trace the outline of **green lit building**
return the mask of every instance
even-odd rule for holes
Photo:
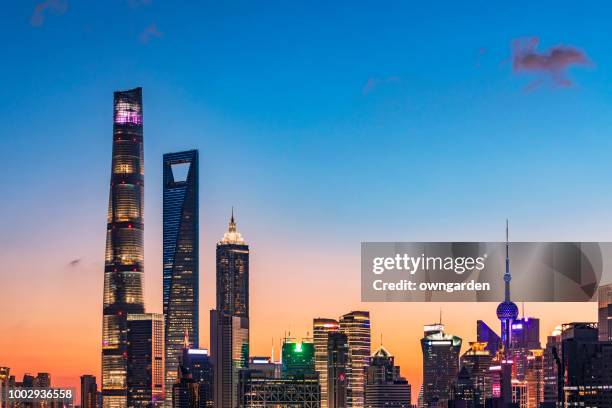
[[[298,342],[291,339],[286,339],[282,347],[282,377],[293,377],[295,378],[307,376],[312,376],[316,375],[315,366],[315,348],[313,343],[308,341]]]

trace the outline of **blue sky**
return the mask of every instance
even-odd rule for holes
[[[211,224],[220,229],[231,204],[258,229],[273,224],[285,226],[308,239],[341,229],[353,238],[347,248],[362,240],[427,239],[495,239],[503,233],[503,218],[510,217],[522,239],[581,238],[604,239],[611,199],[609,191],[609,124],[611,95],[608,5],[581,7],[571,2],[517,3],[504,8],[483,1],[468,4],[408,2],[233,2],[229,4],[149,1],[84,2],[53,0],[42,2],[15,2],[4,7],[0,35],[4,38],[0,111],[0,147],[6,175],[1,213],[28,211],[31,217],[6,217],[2,222],[9,231],[34,229],[38,217],[81,216],[85,223],[106,201],[110,153],[112,90],[144,86],[148,209],[155,213],[160,207],[161,153],[194,147],[201,149],[204,204]],[[569,68],[572,87],[560,87],[549,81],[531,91],[527,87],[543,75],[512,72],[512,40],[538,36],[542,54],[555,45],[575,46],[589,58],[589,65]],[[37,4],[48,5],[35,20]],[[73,205],[79,197],[79,212]]]

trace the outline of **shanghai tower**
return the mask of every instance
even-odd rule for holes
[[[127,406],[126,372],[127,368],[127,314],[144,313],[142,282],[143,278],[143,218],[144,190],[142,96],[142,88],[136,88],[131,90],[114,92],[113,139],[112,158],[106,241],[104,280],[102,348],[102,395],[104,408],[122,408]]]
[[[163,159],[163,309],[165,320],[165,362],[166,406],[171,406],[173,387],[178,378],[179,363],[185,346],[185,339],[193,349],[199,347],[199,253],[198,236],[199,232],[198,201],[198,150],[191,150],[181,152],[164,154]]]

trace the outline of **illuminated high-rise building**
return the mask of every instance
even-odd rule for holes
[[[527,408],[539,408],[540,403],[544,401],[544,358],[543,360],[544,350],[540,349],[535,349],[530,351],[527,357],[527,364],[525,372],[525,382],[527,385]]]
[[[474,384],[469,371],[465,366],[462,366],[457,376],[456,381],[452,384],[451,399],[448,403],[448,408],[475,408],[481,406],[478,395],[475,390]]]
[[[127,318],[127,407],[132,408],[154,408],[162,406],[165,398],[164,389],[164,326],[163,315],[154,313],[145,313],[141,314],[129,314]]]
[[[213,368],[207,349],[196,349],[188,348],[188,342],[186,342],[179,366],[179,375],[178,380],[173,386],[173,391],[172,408],[210,408],[214,406],[213,395]]]
[[[562,374],[560,374],[561,360],[561,333],[562,327],[558,325],[547,338],[546,348],[544,350],[543,360],[544,378],[544,402],[551,404],[555,404],[559,399],[560,393],[559,384],[562,384]]]
[[[4,408],[8,407],[7,396],[9,386],[10,372],[10,367],[0,367],[0,408]]]
[[[345,334],[338,332],[330,332],[327,337],[328,338],[327,349],[327,356],[328,360],[327,365],[327,399],[329,408],[347,408],[347,391],[348,381],[347,374],[349,359],[349,350],[348,339]]]
[[[180,152],[164,154],[163,159],[163,309],[165,321],[165,388],[167,405],[171,407],[172,388],[178,377],[179,360],[183,352],[185,335],[187,336],[189,345],[197,350],[199,343],[199,237],[198,174],[198,150]]]
[[[339,321],[340,331],[347,336],[349,348],[348,382],[347,407],[363,407],[365,400],[364,396],[365,384],[365,368],[369,363],[371,348],[371,338],[370,317],[368,311],[353,311],[342,316]]]
[[[450,398],[451,391],[451,387],[457,377],[459,370],[459,355],[463,339],[444,332],[444,325],[438,323],[424,326],[424,336],[421,340],[421,345],[423,356],[423,403],[425,408],[434,407],[441,407],[446,406],[447,402]]]
[[[494,330],[489,327],[484,321],[478,319],[477,324],[477,342],[486,343],[486,348],[492,356],[495,356],[497,352],[501,349],[502,344],[501,339]]]
[[[479,407],[484,406],[485,400],[493,398],[492,387],[492,377],[490,371],[494,357],[488,348],[486,342],[469,342],[470,348],[460,357],[460,365],[467,370],[474,387],[475,405]]]
[[[512,401],[512,371],[511,348],[512,342],[511,338],[512,332],[512,325],[518,315],[518,308],[515,303],[511,301],[510,290],[511,275],[510,272],[509,246],[508,237],[508,224],[506,221],[506,248],[505,271],[503,277],[505,285],[505,296],[504,301],[499,304],[497,308],[497,316],[501,323],[501,335],[503,351],[503,358],[501,362],[501,399],[503,404],[510,404]]]
[[[562,381],[564,394],[562,403],[564,403],[563,407],[612,407],[612,341],[599,341],[597,323],[587,322],[577,322],[562,325],[562,338],[561,353],[563,377]]]
[[[221,241],[217,242],[216,253],[216,310],[230,315],[249,318],[249,249],[242,236],[237,230],[233,209],[228,230],[224,235]]]
[[[249,248],[242,236],[237,230],[234,216],[232,212],[228,230],[217,244],[216,253],[216,310],[212,310],[210,322],[211,349],[214,371],[214,408],[236,408],[239,404],[238,388],[240,370],[247,367],[249,355]]]
[[[336,319],[322,318],[315,318],[313,321],[313,338],[315,350],[315,368],[319,376],[321,387],[321,408],[328,408],[327,395],[328,350],[328,341],[329,333],[337,332],[339,329],[339,325]]]
[[[97,408],[97,397],[98,389],[96,379],[96,377],[92,375],[82,375],[80,378],[80,404],[81,408]]]
[[[600,341],[605,341],[612,340],[612,284],[606,284],[608,285],[603,285],[598,288],[598,337]]]
[[[300,342],[294,340],[290,338],[286,338],[283,343],[282,348],[282,362],[281,375],[284,377],[299,378],[308,377],[308,376],[312,377],[316,375],[315,366],[315,347],[311,340],[312,339],[304,339]]]
[[[530,354],[531,350],[536,350],[541,348],[539,333],[539,318],[522,317],[514,320],[511,326],[511,338],[510,353],[513,365],[513,377],[521,381],[525,380],[528,357]]]
[[[395,365],[394,356],[385,348],[381,345],[372,355],[370,359],[370,363],[366,370],[365,401],[365,408],[411,408],[411,388],[407,380],[400,375],[400,367]]]
[[[143,122],[142,97],[142,88],[136,88],[131,90],[114,93],[113,142],[109,202],[107,220],[104,283],[102,343],[102,391],[104,408],[125,408],[127,401],[126,369],[127,347],[127,315],[144,313],[142,286],[144,267],[143,227],[144,193]]]

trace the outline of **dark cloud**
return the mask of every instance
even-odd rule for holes
[[[32,26],[42,26],[48,13],[59,15],[64,14],[68,9],[68,0],[46,0],[37,4],[36,5],[33,12],[30,18],[30,22]]]
[[[573,66],[584,66],[589,64],[589,60],[586,54],[581,50],[574,47],[561,45],[553,47],[546,51],[539,52],[537,48],[539,44],[539,39],[535,37],[533,38],[514,40],[512,47],[512,68],[515,73],[535,73],[544,76],[537,79],[528,85],[528,89],[532,89],[542,84],[546,78],[554,85],[566,87],[571,86],[573,83],[567,76],[568,69]]]
[[[74,267],[78,266],[81,262],[82,261],[81,258],[77,258],[72,260],[68,263],[68,266],[73,267]]]
[[[380,85],[392,83],[401,81],[399,76],[390,76],[388,77],[378,78],[376,77],[368,79],[362,89],[363,94],[367,94],[371,92]]]
[[[157,29],[157,25],[154,23],[149,26],[145,28],[145,29],[140,35],[140,40],[143,44],[147,44],[153,38],[160,38],[164,35]]]

